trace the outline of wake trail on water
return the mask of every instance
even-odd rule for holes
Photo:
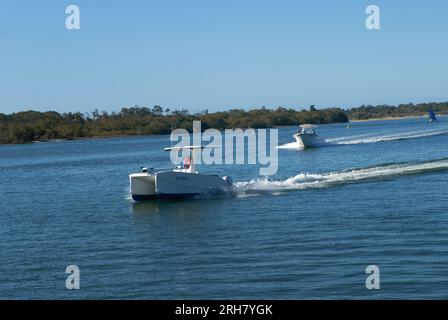
[[[376,143],[380,142],[389,141],[411,139],[441,135],[448,134],[448,128],[445,129],[417,131],[396,133],[392,134],[384,134],[380,135],[370,134],[366,134],[355,136],[350,136],[327,139],[325,141],[327,142],[326,146],[345,145],[363,144],[372,143]],[[292,142],[277,146],[277,149],[299,149],[299,146],[297,142]]]
[[[256,179],[245,182],[238,182],[234,183],[234,191],[239,196],[247,196],[265,193],[274,193],[297,190],[303,190],[317,188],[325,188],[337,185],[344,184],[353,183],[362,181],[390,179],[394,177],[414,174],[435,172],[436,171],[448,170],[448,158],[438,160],[416,163],[403,163],[383,165],[365,168],[347,170],[324,173],[301,173],[289,178],[285,180],[271,180],[264,178]]]
[[[389,141],[409,139],[413,139],[417,138],[435,136],[439,135],[448,134],[448,128],[443,130],[433,130],[417,131],[401,133],[390,134],[375,136],[369,136],[347,139],[342,139],[335,142],[335,144],[340,144],[345,145],[352,144],[373,143],[385,141]],[[332,140],[327,140],[330,142]]]
[[[296,142],[293,142],[289,143],[275,147],[278,149],[297,149],[299,148],[299,144]]]

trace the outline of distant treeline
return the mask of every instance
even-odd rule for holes
[[[138,135],[169,134],[173,128],[182,128],[192,131],[193,120],[201,120],[203,129],[214,128],[221,130],[228,128],[267,128],[286,125],[296,125],[300,123],[314,123],[323,124],[341,122],[347,122],[348,118],[342,109],[334,108],[319,110],[312,107],[308,110],[300,110],[288,109],[280,107],[274,110],[264,108],[247,111],[238,109],[227,111],[210,113],[206,110],[192,115],[186,110],[171,110],[156,106],[151,108],[135,106],[128,108],[122,108],[120,112],[94,111],[90,114],[74,113],[66,113],[60,114],[54,111],[44,112],[29,111],[14,113],[10,115],[0,114],[0,143],[26,143],[38,140],[63,139],[76,139],[84,137],[105,136]]]
[[[405,104],[401,104],[397,106],[385,105],[379,105],[375,106],[367,105],[363,105],[359,107],[354,108],[345,111],[346,115],[352,120],[363,120],[375,118],[400,117],[413,116],[419,116],[427,114],[431,109],[437,113],[435,114],[448,114],[448,102],[444,102],[440,103],[431,103],[411,104],[413,103]]]
[[[280,107],[274,110],[263,107],[248,111],[237,109],[227,111],[210,113],[206,110],[199,113],[191,114],[186,110],[175,110],[165,109],[159,106],[122,108],[119,112],[94,111],[88,114],[76,113],[65,113],[61,114],[53,111],[46,112],[28,111],[15,113],[8,115],[0,113],[0,143],[26,143],[38,140],[65,139],[76,139],[84,137],[104,136],[138,135],[169,134],[173,128],[183,128],[191,131],[193,120],[201,120],[203,129],[214,128],[221,130],[228,128],[267,128],[308,123],[319,124],[341,123],[346,122],[350,119],[363,119],[423,115],[431,108],[438,113],[448,113],[448,102],[444,103],[410,104],[395,106],[363,106],[347,110],[332,108],[317,110],[313,105],[308,109],[298,110]]]

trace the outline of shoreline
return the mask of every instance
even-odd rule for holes
[[[54,143],[66,141],[78,141],[87,140],[102,139],[115,138],[126,137],[143,136],[145,135],[136,135],[124,134],[122,135],[100,136],[84,137],[80,137],[73,139],[64,138],[50,139],[35,140],[30,142],[29,144],[48,143]],[[427,115],[420,115],[418,116],[384,117],[364,119],[350,119],[346,124],[353,123],[359,123],[373,121],[384,121],[399,120],[408,119],[425,118]],[[0,144],[1,145],[20,145],[25,143],[12,143],[10,144]],[[165,134],[159,134],[147,135],[145,136],[161,135],[169,135],[169,133]],[[273,128],[289,127],[287,126],[278,126]],[[338,124],[337,122],[333,124]],[[442,115],[444,114],[439,114]]]
[[[31,141],[31,143],[51,143],[67,141],[80,141],[85,140],[104,139],[113,138],[128,137],[141,136],[145,136],[143,135],[136,135],[122,134],[124,135],[120,135],[100,136],[83,137],[73,138],[67,138],[47,139],[43,139]],[[24,144],[22,143],[14,143],[17,144]]]
[[[358,122],[377,121],[385,120],[383,121],[398,120],[408,119],[423,118],[427,116],[425,115],[422,115],[418,116],[410,116],[392,117],[381,117],[377,118],[361,119],[355,119],[353,120],[349,119],[349,122],[354,122],[352,123]]]

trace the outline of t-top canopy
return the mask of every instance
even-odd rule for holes
[[[317,128],[317,125],[309,124],[302,124],[304,125],[299,125],[299,127],[306,129],[313,129]]]

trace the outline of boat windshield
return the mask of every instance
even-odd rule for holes
[[[314,128],[315,130],[316,126],[314,125],[300,125],[299,128],[299,132],[303,134],[315,134]]]

